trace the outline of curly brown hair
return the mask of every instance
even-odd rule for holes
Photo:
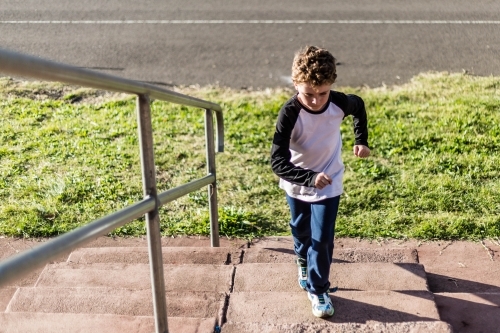
[[[325,84],[333,84],[337,78],[336,69],[336,60],[330,52],[324,49],[313,46],[308,46],[298,51],[295,55],[292,67],[292,81],[294,84],[307,83],[311,84],[314,88]]]

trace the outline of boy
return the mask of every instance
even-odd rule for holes
[[[343,177],[344,167],[341,156],[342,145],[340,127],[342,120],[349,115],[353,116],[355,139],[353,151],[356,156],[363,158],[369,156],[367,118],[364,103],[360,97],[330,90],[336,78],[335,58],[325,49],[309,46],[298,52],[294,57],[292,69],[292,81],[297,92],[280,110],[276,125],[271,154],[271,163],[273,172],[280,177],[279,185],[286,193],[286,197],[291,213],[291,231],[293,236],[299,274],[298,282],[300,287],[308,292],[308,297],[312,303],[312,313],[318,317],[328,317],[333,315],[334,309],[328,293],[330,285],[329,277],[333,254],[335,222],[338,210],[340,196],[343,191]]]

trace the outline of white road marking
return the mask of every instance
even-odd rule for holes
[[[500,25],[500,21],[496,20],[45,20],[1,20],[0,24],[404,24],[408,25],[415,24],[427,24],[431,25],[436,24],[450,24],[473,25]]]

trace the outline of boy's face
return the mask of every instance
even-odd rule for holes
[[[313,111],[318,111],[322,109],[328,101],[331,85],[329,84],[314,87],[307,83],[299,83],[294,85],[298,93],[298,98],[301,103],[309,109]]]

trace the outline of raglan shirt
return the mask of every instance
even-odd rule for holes
[[[278,115],[271,153],[271,168],[280,177],[279,186],[291,197],[308,202],[313,202],[341,195],[343,191],[343,180],[344,166],[341,155],[342,145],[340,126],[343,119],[349,115],[353,115],[353,122],[355,138],[355,144],[368,146],[367,116],[363,100],[355,95],[348,95],[340,92],[330,91],[329,100],[321,110],[313,111],[308,109],[300,103],[296,94],[284,104]],[[332,184],[325,187],[321,190],[313,186],[317,175],[322,172],[328,174],[332,179]]]

